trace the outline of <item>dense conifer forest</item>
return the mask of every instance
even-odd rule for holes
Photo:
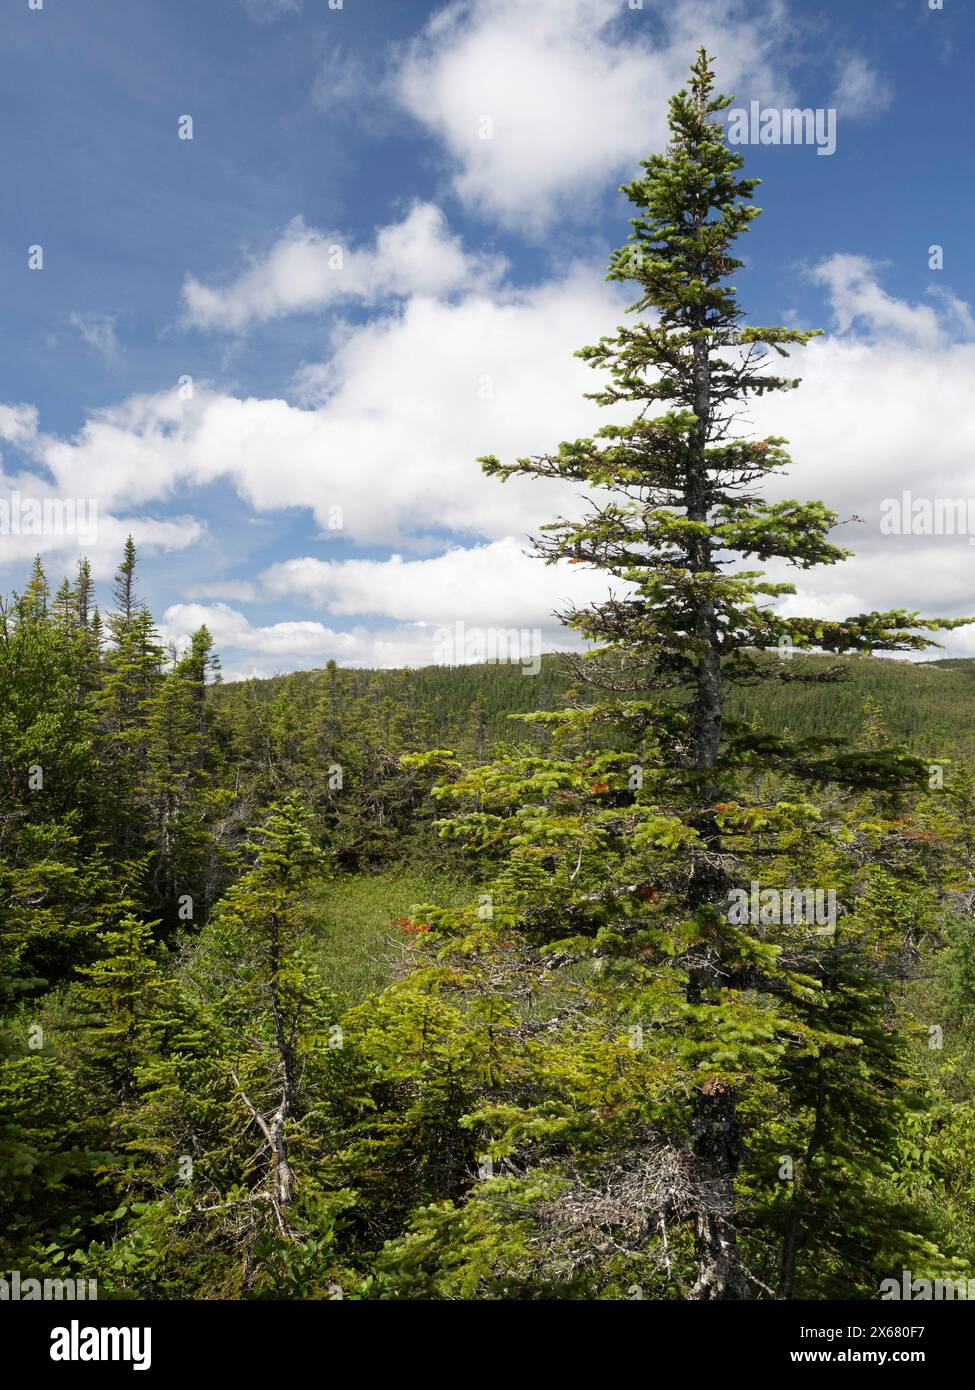
[[[0,1266],[36,1277],[96,1280],[102,1296],[128,1299],[877,1300],[887,1279],[975,1280],[975,663],[936,660],[941,620],[894,610],[835,622],[778,615],[762,563],[779,558],[800,569],[842,561],[826,503],[762,500],[762,480],[788,465],[784,439],[742,437],[732,407],[757,393],[792,390],[806,332],[746,325],[734,292],[735,244],[758,214],[740,156],[726,145],[711,65],[703,51],[670,108],[671,142],[624,188],[635,214],[609,275],[631,287],[635,312],[617,334],[581,351],[600,372],[597,400],[630,409],[630,420],[523,460],[482,459],[486,490],[515,474],[572,481],[592,500],[583,520],[555,520],[535,541],[540,563],[564,558],[600,570],[618,589],[602,602],[567,614],[567,649],[527,676],[517,664],[382,671],[327,669],[225,684],[208,630],[168,651],[141,596],[139,558],[129,540],[103,612],[86,561],[64,581],[38,561],[0,613]]]

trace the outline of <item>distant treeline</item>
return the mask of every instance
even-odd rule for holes
[[[889,731],[923,757],[975,748],[975,660],[951,658],[918,662],[879,659],[866,656],[834,657],[818,655],[759,658],[780,670],[783,680],[730,692],[728,714],[755,723],[775,734],[835,737],[855,743],[865,729],[865,706],[869,697],[881,707]],[[420,726],[435,743],[477,754],[479,743],[516,742],[539,736],[509,716],[560,707],[576,680],[563,654],[543,656],[538,676],[525,675],[520,664],[479,664],[388,670],[337,670],[334,680],[338,699],[347,714],[369,708],[371,725],[401,747],[407,730]],[[242,700],[272,703],[281,700],[307,707],[316,705],[328,673],[312,670],[225,686],[218,697],[233,704]],[[788,679],[798,669],[835,673],[835,679],[809,684]]]

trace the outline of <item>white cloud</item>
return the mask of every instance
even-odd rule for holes
[[[941,304],[943,314],[946,316],[945,328],[948,335],[960,338],[975,339],[975,317],[969,304],[945,288],[938,286],[931,288],[928,292],[931,297]]]
[[[539,635],[522,623],[520,632],[467,624],[459,634],[454,628],[420,623],[405,623],[372,629],[361,625],[340,630],[316,621],[283,621],[261,626],[252,624],[242,612],[223,603],[209,604],[176,604],[166,610],[160,630],[165,639],[185,648],[193,631],[205,624],[214,638],[217,649],[234,654],[227,670],[241,677],[260,669],[263,674],[319,666],[334,658],[340,665],[379,668],[455,664],[482,660],[484,651],[496,652],[537,670],[536,659],[542,652],[579,646],[569,633],[551,624]],[[260,664],[259,669],[241,665],[240,655],[253,654]]]
[[[398,75],[399,97],[407,109],[444,143],[455,169],[453,188],[466,203],[506,224],[537,233],[559,212],[572,213],[606,192],[622,175],[632,177],[649,150],[662,149],[666,135],[667,99],[684,81],[699,44],[720,55],[719,86],[773,102],[789,95],[781,77],[785,8],[781,0],[772,0],[758,12],[741,0],[684,0],[678,5],[648,0],[644,10],[628,10],[620,0],[457,0],[436,12],[409,50]],[[657,22],[665,27],[663,41],[653,43]]]
[[[831,291],[841,333],[818,339],[793,355],[791,364],[803,382],[798,392],[767,397],[752,408],[755,426],[761,433],[786,435],[795,464],[789,477],[771,479],[767,490],[773,498],[819,496],[845,520],[855,516],[862,520],[838,527],[833,539],[856,552],[854,558],[836,566],[799,574],[800,596],[787,602],[794,614],[813,603],[828,617],[895,606],[958,617],[975,609],[971,576],[974,551],[966,535],[883,534],[883,502],[910,493],[913,499],[975,499],[975,409],[968,383],[975,373],[975,341],[955,337],[966,321],[966,307],[947,295],[943,317],[932,307],[911,305],[887,295],[877,283],[867,261],[841,256],[827,263],[821,279]],[[975,653],[975,629],[945,640],[951,648]],[[778,563],[767,568],[774,577],[795,579],[797,573]],[[857,324],[867,331],[863,337],[853,331]],[[836,262],[857,262],[853,270]]]
[[[114,574],[126,536],[132,535],[142,555],[186,549],[204,538],[205,527],[192,516],[165,519],[137,516],[119,516],[101,511],[89,496],[67,496],[31,474],[8,476],[0,472],[0,568],[18,584],[28,563],[39,553],[48,563],[49,573],[57,576],[66,569],[72,572],[79,557],[88,557],[95,578],[104,579]]]
[[[841,116],[851,118],[869,117],[881,114],[890,106],[892,99],[892,89],[880,76],[870,62],[861,55],[849,53],[841,62],[837,85],[831,104],[835,106]]]
[[[825,287],[832,306],[836,326],[840,333],[846,333],[856,325],[876,336],[909,340],[921,347],[933,348],[948,342],[960,328],[963,332],[971,322],[967,306],[950,295],[939,296],[949,315],[948,322],[933,305],[913,305],[889,295],[878,283],[879,266],[867,257],[837,253],[808,272],[814,281]]]
[[[107,359],[112,360],[118,355],[119,344],[116,332],[117,319],[111,315],[95,312],[80,313],[75,311],[70,317],[69,321],[77,330],[85,343]]]
[[[489,286],[503,271],[503,262],[495,257],[469,254],[449,232],[442,211],[431,204],[417,202],[402,221],[378,230],[373,249],[351,249],[342,235],[317,231],[296,217],[266,255],[255,261],[227,286],[213,289],[191,276],[184,282],[183,295],[186,322],[200,328],[239,331],[250,323],[323,308],[345,298],[372,304],[387,298],[407,298],[412,295],[445,296],[480,285]]]
[[[269,659],[276,656],[326,659],[342,653],[346,658],[353,655],[360,645],[352,634],[334,631],[315,621],[296,621],[280,622],[266,626],[253,626],[243,613],[222,602],[206,605],[196,603],[172,605],[165,611],[161,628],[164,636],[181,644],[202,625],[206,625],[219,645],[245,651],[257,651]]]
[[[291,383],[292,394],[297,404],[306,407],[312,407],[324,404],[337,384],[335,374],[329,362],[309,362],[301,365],[294,373]]]
[[[582,605],[607,595],[609,581],[591,570],[566,563],[548,566],[527,554],[525,542],[509,536],[488,545],[465,548],[455,547],[436,557],[407,561],[397,554],[387,560],[322,561],[308,556],[274,565],[261,576],[266,591],[273,597],[301,597],[335,615],[383,615],[393,619],[439,625],[458,622],[481,627],[555,628],[552,615],[570,605]],[[612,587],[621,592],[625,586],[616,582]]]
[[[522,556],[523,537],[544,521],[579,508],[575,485],[484,479],[474,457],[491,451],[507,459],[551,449],[562,439],[588,434],[611,415],[581,398],[596,379],[570,352],[619,323],[625,294],[601,281],[594,267],[576,267],[562,278],[526,290],[467,295],[452,304],[416,297],[399,310],[343,333],[327,373],[311,371],[315,408],[198,389],[194,401],[180,401],[175,392],[139,397],[93,415],[72,440],[42,434],[32,406],[0,406],[0,439],[40,469],[50,469],[47,485],[56,496],[96,496],[101,517],[138,517],[181,489],[226,481],[260,514],[293,506],[310,510],[328,538],[329,507],[342,506],[345,524],[340,540],[402,552],[387,559],[348,559],[345,552],[298,556],[263,575],[199,586],[195,598],[226,600],[206,608],[221,631],[217,643],[248,654],[260,670],[317,664],[328,659],[388,665],[430,661],[431,628],[445,622],[542,628],[548,645],[565,645],[566,636],[547,616],[565,599],[585,601],[596,578],[582,569],[547,568]],[[898,605],[961,614],[973,605],[968,537],[885,536],[880,530],[881,502],[906,490],[934,498],[975,496],[975,342],[958,336],[970,322],[968,307],[947,292],[918,307],[885,292],[869,260],[835,256],[816,272],[832,299],[838,329],[793,356],[802,389],[752,403],[754,430],[789,437],[795,463],[791,476],[770,481],[771,496],[820,496],[842,516],[863,516],[836,536],[859,553],[856,561],[799,575],[802,604],[832,615]],[[226,601],[242,604],[269,597],[320,604],[331,621],[256,625]],[[170,528],[145,532],[159,545],[187,545],[199,532],[198,523],[116,520],[107,534],[104,566],[114,563],[126,527]],[[204,606],[188,604],[169,611],[168,621],[198,626]],[[966,633],[951,649],[975,651],[975,636]],[[27,473],[5,480],[24,487]],[[776,576],[798,577],[781,565]]]
[[[191,515],[164,519],[127,514],[119,492],[98,488],[82,467],[49,468],[48,461],[60,452],[72,460],[71,446],[40,432],[38,413],[33,405],[0,405],[0,437],[28,463],[43,466],[44,476],[27,467],[14,472],[5,464],[0,470],[0,523],[3,527],[0,567],[19,573],[25,561],[37,554],[50,555],[70,567],[81,554],[88,556],[97,579],[113,574],[125,539],[130,533],[143,552],[183,550],[203,538],[206,528]],[[124,441],[129,447],[125,457],[131,457],[131,441]],[[16,516],[20,530],[13,527]],[[156,496],[150,489],[149,501]]]
[[[355,115],[361,130],[361,119],[364,114],[368,115],[370,128],[376,128],[374,114],[371,108],[377,94],[378,83],[370,74],[362,60],[351,54],[340,44],[335,44],[329,50],[318,72],[312,92],[312,99],[317,109],[333,114]]]
[[[36,407],[26,404],[0,405],[0,439],[19,447],[29,443],[37,434],[39,415]]]
[[[799,594],[783,604],[786,613],[841,618],[857,612],[901,606],[955,617],[975,609],[971,578],[973,550],[967,536],[884,535],[881,529],[882,502],[908,489],[914,496],[975,498],[975,413],[969,385],[975,371],[975,343],[956,337],[967,321],[967,307],[946,292],[929,309],[894,299],[877,284],[875,267],[863,260],[835,258],[819,278],[831,294],[840,331],[817,340],[794,354],[792,366],[803,379],[800,390],[755,401],[751,413],[757,434],[783,434],[791,440],[794,467],[788,476],[769,480],[771,498],[820,496],[845,520],[855,515],[863,519],[840,527],[833,538],[857,553],[847,563],[806,573],[777,562],[767,566],[773,577],[797,582]],[[548,646],[565,645],[545,618],[567,598],[579,603],[602,596],[604,581],[586,571],[543,566],[522,554],[520,539],[511,537],[423,559],[324,561],[307,556],[276,565],[260,577],[268,593],[278,598],[299,597],[319,605],[335,617],[377,615],[398,621],[544,626]],[[524,530],[566,508],[555,486],[543,482],[525,493]],[[470,501],[488,508],[505,487],[478,478]],[[943,638],[953,653],[975,652],[975,630]],[[506,456],[531,450],[517,444]]]
[[[519,479],[502,486],[484,479],[475,458],[491,451],[508,458],[555,447],[560,439],[590,432],[609,415],[581,397],[597,383],[593,372],[571,354],[620,322],[625,296],[590,267],[573,267],[562,279],[492,298],[472,293],[454,304],[416,296],[398,312],[349,330],[339,339],[318,405],[304,410],[283,400],[243,399],[197,387],[194,400],[181,400],[175,391],[138,397],[92,415],[74,439],[64,440],[38,434],[29,448],[35,461],[50,469],[59,490],[73,494],[80,485],[107,510],[130,510],[173,495],[178,488],[228,480],[257,512],[301,506],[311,510],[326,536],[340,506],[344,539],[374,545],[442,549],[444,533],[492,540],[527,532],[555,506],[572,508],[576,490],[568,485],[539,488]]]

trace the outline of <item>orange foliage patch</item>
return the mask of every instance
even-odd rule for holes
[[[419,935],[430,932],[430,925],[427,923],[415,923],[408,917],[404,916],[396,919],[391,919],[391,925],[395,926],[402,934],[408,938],[414,938]]]

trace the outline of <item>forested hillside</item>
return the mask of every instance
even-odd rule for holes
[[[566,615],[592,656],[546,659],[537,678],[507,666],[375,672],[328,669],[225,686],[205,627],[184,650],[166,651],[140,594],[138,556],[129,541],[104,615],[86,561],[63,583],[38,563],[0,612],[0,1266],[32,1276],[96,1279],[102,1296],[147,1299],[877,1299],[886,1279],[975,1280],[975,794],[970,663],[879,660],[872,652],[923,654],[947,621],[894,610],[829,621],[779,616],[757,564],[777,556],[801,569],[845,558],[828,537],[838,518],[821,502],[763,502],[761,482],[788,462],[783,440],[732,436],[724,403],[796,384],[767,370],[772,348],[797,353],[810,334],[747,326],[728,279],[740,264],[731,249],[757,214],[740,156],[727,148],[706,53],[670,110],[671,144],[626,187],[635,218],[609,274],[632,285],[637,318],[581,354],[600,370],[602,403],[632,405],[632,419],[538,458],[481,460],[487,475],[569,479],[597,501],[580,520],[557,520],[537,542],[539,561],[569,558],[627,582],[629,594]]]
[[[869,656],[833,657],[811,654],[787,657],[756,652],[756,659],[777,678],[773,682],[731,693],[728,704],[733,716],[759,724],[772,732],[830,737],[853,743],[865,732],[871,702],[880,703],[892,734],[924,758],[939,751],[971,749],[975,740],[975,659],[882,660]],[[334,680],[349,708],[370,699],[378,710],[384,700],[390,716],[398,705],[423,708],[432,736],[439,742],[477,748],[479,738],[493,744],[529,732],[511,723],[511,715],[557,708],[574,685],[574,668],[565,656],[542,656],[539,677],[531,677],[517,663],[372,672],[340,670]],[[233,703],[241,699],[302,705],[313,712],[327,673],[308,671],[224,687],[217,697]],[[812,683],[794,678],[804,670],[831,674],[828,681]]]

